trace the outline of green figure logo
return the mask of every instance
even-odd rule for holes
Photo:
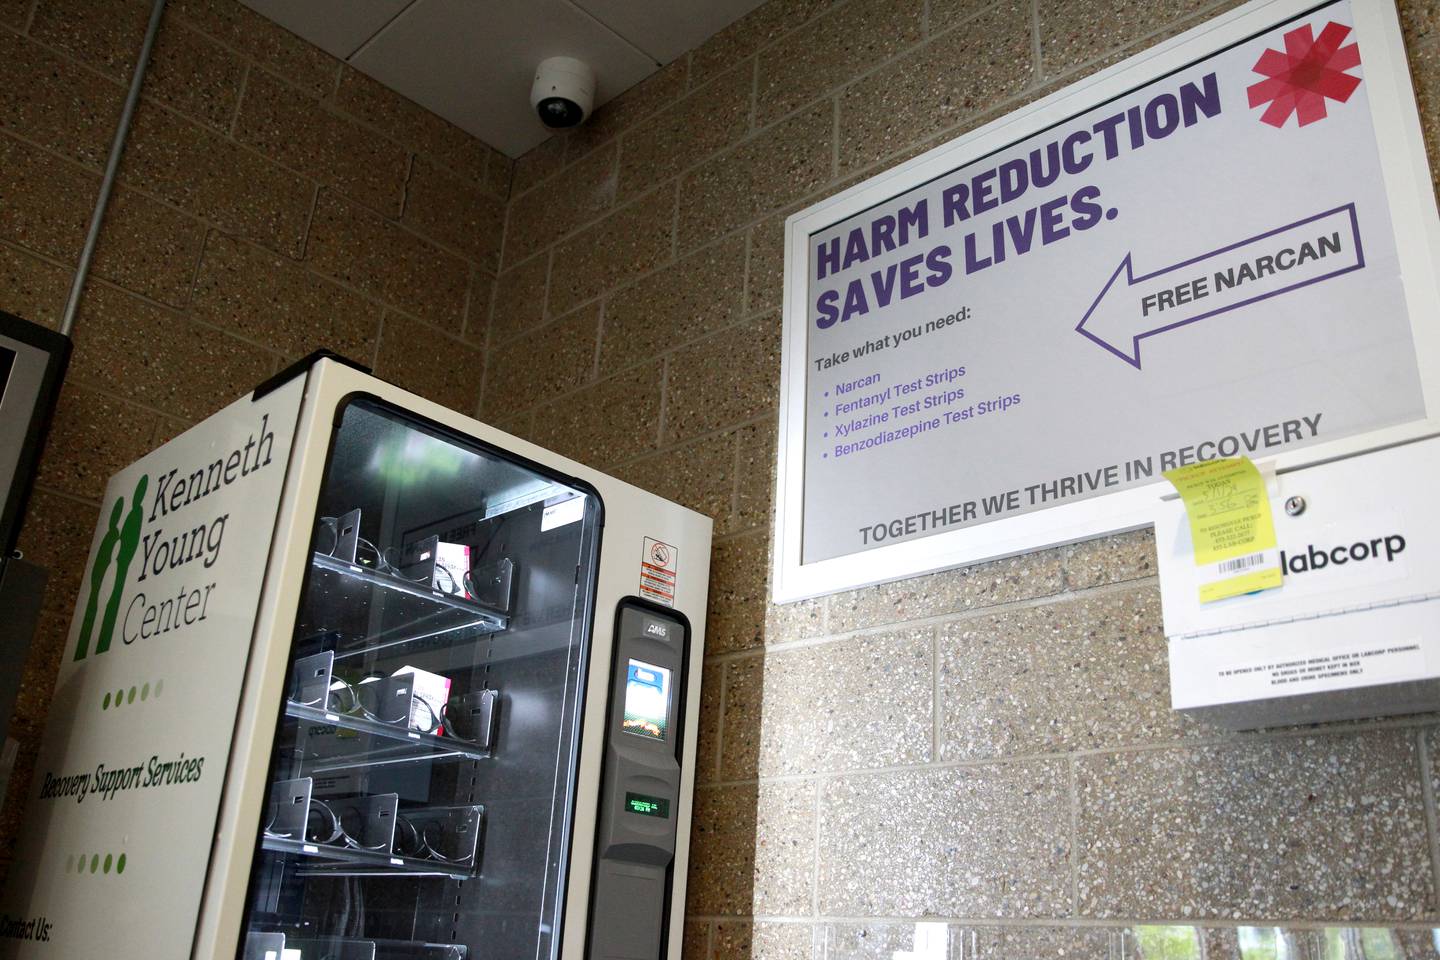
[[[100,592],[113,557],[115,564],[115,574],[95,645],[96,655],[109,650],[125,582],[140,541],[140,530],[143,519],[143,499],[148,487],[148,475],[141,475],[132,494],[130,512],[125,513],[125,497],[117,497],[109,516],[107,528],[98,545],[91,573],[88,597],[73,660],[80,661],[88,655],[90,641],[100,609]]]

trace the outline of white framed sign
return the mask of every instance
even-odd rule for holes
[[[1440,227],[1397,15],[1391,0],[1262,0],[1236,10],[797,214],[788,220],[773,594],[783,602],[1144,526],[1151,522],[1163,470],[1201,460],[1242,455],[1288,468],[1440,430]]]

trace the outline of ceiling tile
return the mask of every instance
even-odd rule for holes
[[[337,58],[346,59],[414,0],[285,0],[240,0],[246,5]]]
[[[529,106],[529,92],[535,67],[545,58],[564,54],[587,61],[597,74],[597,107],[655,71],[660,64],[567,0],[417,0],[349,60],[358,69],[514,158],[550,136]]]
[[[668,63],[697,46],[723,28],[761,5],[765,0],[667,0],[663,4],[651,0],[574,0],[577,4],[661,63]]]

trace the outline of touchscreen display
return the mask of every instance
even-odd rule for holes
[[[624,732],[659,741],[666,740],[671,693],[670,682],[670,670],[630,658],[628,666],[622,726]]]

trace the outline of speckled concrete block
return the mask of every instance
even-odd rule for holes
[[[608,210],[614,205],[616,189],[618,148],[611,143],[555,175],[544,190],[537,190],[521,195],[508,207],[504,255],[505,268],[523,260]]]
[[[770,645],[805,639],[812,639],[824,636],[828,633],[826,604],[824,597],[781,604],[766,602],[765,607],[763,633],[765,644]]]
[[[1035,78],[1030,5],[1007,0],[957,28],[938,37],[846,89],[840,97],[840,168],[845,171],[865,166],[961,122],[1018,93]]]
[[[515,161],[495,150],[490,155],[487,161],[484,185],[490,191],[492,195],[503,201],[507,201],[510,197],[515,165]]]
[[[124,182],[155,194],[233,234],[251,239],[291,256],[299,256],[314,195],[313,183],[203,127],[142,102],[138,109],[121,169]]]
[[[1063,556],[1059,548],[836,594],[830,598],[830,624],[832,632],[838,633],[907,620],[927,618],[1056,594],[1064,590]]]
[[[688,84],[688,57],[681,56],[596,109],[583,125],[558,137],[564,144],[566,163],[574,162],[638,123],[684,97]]]
[[[763,47],[799,27],[831,6],[834,0],[770,0],[718,32],[694,51],[691,56],[691,86],[696,85],[730,68]]]
[[[738,146],[707,161],[682,178],[679,237],[681,249],[691,249],[813,191],[832,177],[832,146],[834,139],[833,105],[826,100],[763,131]]]
[[[988,7],[993,0],[928,0],[927,10],[928,14],[928,33],[932,36],[944,32],[954,26],[974,16]]]
[[[383,309],[357,294],[264,249],[217,233],[208,238],[196,278],[190,315],[196,319],[275,350],[287,358],[297,358],[323,346],[368,365],[373,356]]]
[[[816,951],[814,926],[805,922],[788,922],[760,921],[752,923],[722,921],[716,924],[712,960],[811,960],[823,956]]]
[[[563,135],[554,135],[529,150],[515,162],[511,191],[512,200],[517,199],[538,184],[561,170],[565,163],[566,141]]]
[[[50,327],[57,327],[67,298],[73,271],[8,246],[0,246],[0,300],[7,311],[35,323]]]
[[[467,296],[463,337],[472,344],[484,348],[489,343],[489,320],[494,296],[495,278],[488,270],[471,270],[469,290]]]
[[[534,435],[537,443],[598,469],[609,469],[620,463],[657,449],[663,364],[656,363],[637,367],[535,409]]]
[[[485,363],[483,351],[462,342],[429,325],[388,310],[384,317],[375,367],[376,375],[468,416],[476,415]]]
[[[170,12],[163,21],[145,80],[144,95],[164,101],[194,119],[216,128],[228,128],[237,103],[245,65],[239,56],[191,28],[185,20]],[[148,21],[149,7],[126,0],[49,0],[38,5],[29,34],[121,83],[129,82]]]
[[[721,718],[726,670],[726,664],[723,660],[705,663],[702,669],[702,684],[695,775],[697,784],[706,784],[714,782],[719,778],[721,747]]]
[[[34,0],[0,0],[0,23],[18,32],[23,29],[29,17],[34,4]]]
[[[123,86],[86,70],[32,42],[5,31],[0,32],[0,128],[21,135],[34,143],[97,169],[105,162],[124,95]]]
[[[175,312],[157,307],[113,287],[94,285],[88,288],[77,318],[68,377],[192,420],[202,419],[241,396],[273,372],[276,357],[260,348],[193,322]]]
[[[1289,917],[1298,919],[1411,920],[1434,915],[1435,902],[1415,735],[1409,730],[1386,730],[1346,735],[1298,737],[1206,747],[1087,756],[1076,759],[1078,810],[1078,888],[1081,914],[1096,917],[1138,915],[1195,918]]]
[[[603,220],[574,235],[554,248],[555,263],[564,267],[552,274],[546,308],[552,313],[560,313],[666,263],[672,258],[673,218],[675,207],[675,189],[670,185],[665,185],[611,213]]]
[[[606,302],[600,358],[601,374],[619,370],[729,325],[742,316],[745,272],[745,237],[738,235],[702,249],[610,296]]]
[[[493,149],[441,118],[347,65],[340,67],[339,81],[333,100],[339,109],[377,128],[395,140],[477,184],[484,184],[493,159],[499,156]],[[502,158],[494,162],[506,163]]]
[[[939,629],[941,760],[969,760],[1169,740],[1214,732],[1171,711],[1166,642],[1162,631],[1159,588],[1144,587],[1134,590],[1079,598],[956,621]]]
[[[205,242],[206,230],[203,224],[135,191],[119,188],[112,194],[92,263],[94,273],[133,291],[173,306],[183,306],[189,298],[196,263]]]
[[[653,456],[643,457],[619,467],[615,472],[618,477],[653,493],[693,509],[727,525],[732,514],[735,490],[736,433],[732,431],[711,435]]]
[[[545,326],[532,331],[491,353],[482,409],[486,412],[524,409],[590,382],[594,379],[594,364],[600,312],[598,304],[580,309]]]
[[[45,255],[70,263],[77,261],[99,187],[100,177],[31,145],[0,135],[0,189],[5,200],[0,205],[0,237]]]
[[[738,483],[736,505],[733,527],[736,531],[769,525],[775,488],[775,448],[777,425],[772,419],[764,418],[760,422],[744,427],[739,435]]]
[[[456,333],[462,328],[470,268],[462,259],[357,204],[346,200],[328,188],[322,188],[315,207],[305,258],[315,269]]]
[[[1061,555],[1065,586],[1071,591],[1151,577],[1158,573],[1153,526],[1142,530],[1108,536],[1079,542],[1062,548]]]
[[[712,549],[710,583],[706,623],[706,651],[712,654],[730,652],[762,646],[764,642],[766,600],[768,596],[767,575],[769,562],[768,537],[763,530],[715,543]]]
[[[1046,76],[1057,75],[1171,26],[1200,11],[1215,5],[1212,0],[1039,0],[1039,19],[1041,56]]]
[[[701,916],[809,916],[812,906],[815,865],[815,783],[803,781],[780,782],[697,788],[695,792],[687,897],[687,914]]]
[[[904,773],[862,774],[823,781],[820,808],[819,912],[823,916],[852,917],[879,916],[1064,917],[1071,911],[1070,822],[1066,763],[1047,760]]]
[[[917,0],[851,0],[832,9],[760,53],[757,95],[757,123],[764,126],[800,107],[860,73],[884,61],[922,38],[923,4]]]
[[[334,90],[340,62],[235,0],[173,0],[171,7],[200,31],[253,59],[316,96],[328,95]]]
[[[750,228],[750,253],[747,282],[748,311],[754,313],[769,309],[778,309],[783,304],[783,284],[785,261],[785,219],[800,207],[787,207]]]
[[[725,698],[723,780],[856,770],[927,762],[933,759],[933,632],[927,629],[877,634],[730,661]]]
[[[417,157],[405,189],[405,209],[402,221],[420,233],[459,252],[477,265],[492,272],[498,267],[502,234],[504,227],[504,204],[481,188],[474,186],[426,160]]]
[[[109,477],[148,452],[158,418],[156,413],[75,382],[66,382],[52,420],[35,482],[51,489],[87,500],[100,500]]]
[[[684,927],[681,960],[709,960],[711,926],[709,922],[686,920]]]
[[[678,351],[670,363],[666,409],[665,442],[676,442],[729,424],[753,419],[773,409],[778,401],[778,376],[780,353],[780,322],[777,316],[767,315],[726,330]]]
[[[234,132],[237,141],[252,146],[276,161],[332,186],[348,197],[360,201],[391,217],[399,216],[410,158],[403,148],[349,118],[332,112],[311,96],[260,71],[251,72]]]
[[[520,264],[498,276],[491,319],[492,338],[491,345],[492,349],[510,340],[524,331],[537,326],[543,321],[547,279],[550,267],[550,254],[542,254]]]
[[[620,163],[619,191],[622,198],[631,197],[699,162],[743,137],[749,128],[753,87],[753,73],[750,64],[744,64],[706,84],[626,135],[623,140]]]

